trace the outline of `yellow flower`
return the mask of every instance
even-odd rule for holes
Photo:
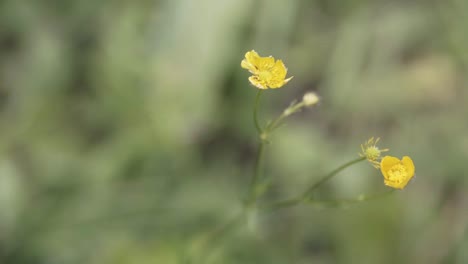
[[[381,161],[380,169],[384,177],[384,182],[387,186],[398,189],[403,189],[412,178],[415,172],[415,167],[413,162],[411,158],[407,156],[404,156],[401,161],[398,158],[390,156],[385,156]]]
[[[253,50],[245,53],[245,59],[241,63],[241,67],[250,71],[253,75],[249,77],[249,81],[256,87],[261,89],[276,88],[280,88],[293,78],[291,77],[286,80],[287,69],[281,60],[275,60],[275,58],[271,56],[267,57],[260,57],[257,52]]]
[[[378,138],[374,140],[374,137],[372,137],[363,144],[361,144],[361,148],[362,152],[358,154],[362,157],[365,157],[374,167],[378,169],[380,165],[379,160],[381,156],[381,153],[386,152],[390,149],[380,149],[376,146],[380,139],[381,138]]]

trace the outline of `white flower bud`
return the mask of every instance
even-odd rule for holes
[[[303,101],[306,106],[312,106],[316,104],[320,101],[320,99],[317,95],[316,93],[312,92],[307,92],[303,97]]]

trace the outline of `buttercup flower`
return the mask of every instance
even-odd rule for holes
[[[257,52],[253,50],[245,53],[245,59],[241,63],[241,67],[250,71],[253,75],[249,77],[249,81],[255,86],[260,89],[276,88],[280,88],[293,78],[293,77],[286,79],[287,69],[281,60],[275,60],[275,58],[271,56],[267,57],[260,57]]]
[[[398,158],[390,156],[385,156],[381,161],[380,168],[382,173],[384,177],[384,182],[387,186],[398,189],[403,189],[411,179],[414,175],[415,171],[415,167],[413,162],[411,158],[405,155],[400,161]]]
[[[378,169],[380,165],[379,160],[381,156],[381,153],[386,152],[390,149],[380,149],[376,146],[380,139],[381,138],[378,138],[374,140],[374,137],[372,137],[363,144],[361,144],[361,148],[362,152],[358,154],[362,157],[365,157],[374,167]]]

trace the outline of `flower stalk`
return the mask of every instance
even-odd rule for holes
[[[340,166],[326,175],[306,190],[301,197],[302,197],[302,200],[306,200],[310,198],[309,197],[316,189],[329,180],[340,172],[349,167],[366,159],[365,157],[362,157],[355,159],[344,164]]]
[[[255,98],[253,114],[253,118],[256,129],[258,134],[261,135],[262,133],[262,129],[259,123],[258,118],[258,109],[261,95],[263,90],[258,90]]]
[[[278,202],[266,205],[262,207],[263,210],[268,211],[273,211],[290,207],[296,206],[300,204],[304,204],[317,206],[322,207],[342,207],[358,203],[371,201],[380,199],[390,195],[394,193],[396,189],[391,189],[382,193],[368,194],[362,194],[354,198],[348,199],[324,200],[309,199],[305,200],[301,199],[291,199]]]
[[[251,178],[249,195],[246,203],[247,207],[249,207],[253,205],[256,201],[261,192],[260,193],[259,182],[262,177],[263,168],[263,164],[265,148],[265,143],[262,139],[259,143],[257,155],[255,164],[253,177]]]
[[[254,172],[250,184],[250,188],[248,196],[246,202],[246,207],[251,207],[256,201],[259,194],[259,180],[262,176],[265,145],[267,139],[262,127],[261,126],[258,119],[258,111],[260,100],[263,90],[258,90],[255,98],[253,110],[253,119],[259,138],[258,149],[254,167]]]

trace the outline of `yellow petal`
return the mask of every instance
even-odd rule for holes
[[[261,89],[276,88],[280,88],[289,81],[290,81],[292,77],[285,80],[287,72],[286,68],[281,60],[275,60],[275,58],[271,56],[267,57],[260,57],[253,49],[245,54],[245,58],[241,62],[241,67],[250,71],[254,76],[249,77],[249,81],[255,86]]]
[[[242,60],[241,65],[242,68],[247,69],[253,74],[259,73],[258,72],[258,65],[260,57],[260,56],[253,50],[248,52],[245,54],[245,58],[246,59]]]
[[[411,158],[407,156],[404,156],[402,159],[402,164],[406,167],[408,174],[409,179],[411,179],[414,175],[415,171],[415,167],[413,162]]]
[[[384,180],[384,184],[387,186],[397,189],[403,189],[406,185],[406,183],[398,183],[387,180]]]
[[[285,80],[286,75],[287,73],[287,69],[284,65],[284,64],[281,60],[277,60],[274,66],[271,70],[272,76],[272,78],[269,85],[271,88],[280,88],[292,79],[292,77],[289,78]]]
[[[286,81],[287,80],[282,80],[272,79],[268,84],[269,87],[273,89],[275,89],[280,88],[284,86],[288,80]]]
[[[251,76],[250,75],[249,80],[251,83],[253,85],[260,89],[266,89],[268,88],[265,82],[265,81],[259,79],[258,76]]]
[[[256,62],[260,57],[256,51],[255,50],[251,50],[251,51],[246,52],[245,57],[248,61],[252,62]]]
[[[287,69],[282,61],[283,60],[277,60],[274,66],[271,70],[272,73],[275,77],[283,79],[285,78],[287,73]]]
[[[383,175],[386,180],[387,178],[388,180],[389,176],[387,173],[393,166],[400,163],[400,161],[398,158],[390,156],[385,156],[381,161],[380,168]]]
[[[270,56],[271,57],[260,57],[258,60],[256,65],[259,71],[271,71],[271,70],[275,65],[275,60],[274,58]]]
[[[294,76],[293,76],[289,77],[289,78],[284,80],[284,84],[285,84],[291,80]]]
[[[244,60],[241,61],[241,67],[248,70],[252,73],[254,73],[255,69],[254,65],[249,62],[248,61],[244,59]]]

